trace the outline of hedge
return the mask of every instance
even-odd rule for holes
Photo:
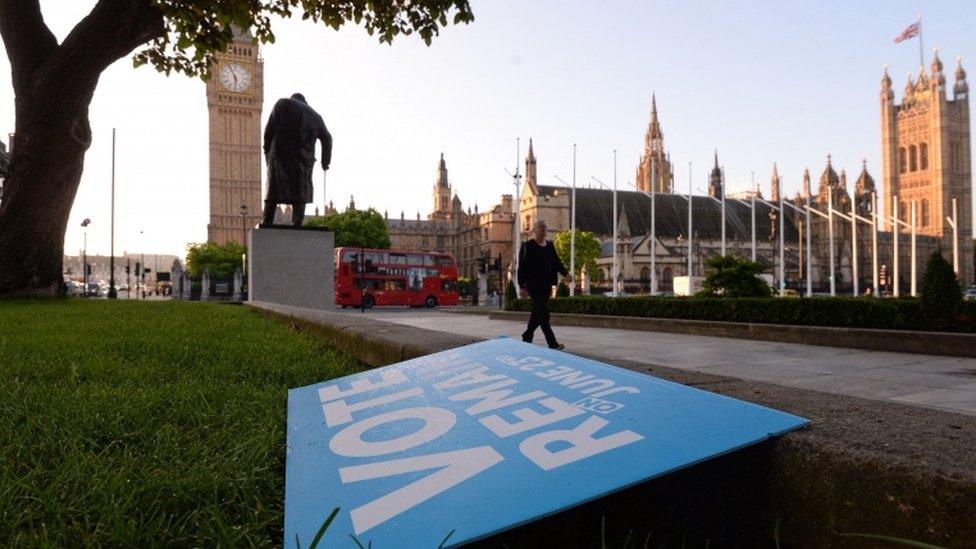
[[[617,298],[598,296],[556,297],[550,301],[550,311],[556,313],[626,316],[753,323],[881,329],[935,331],[924,315],[921,303],[918,299],[887,299],[840,297],[789,298],[717,298],[695,297],[686,298],[641,296]],[[964,302],[955,320],[940,330],[958,332],[976,332],[976,302]],[[521,298],[507,309],[519,311],[531,311],[531,301]]]

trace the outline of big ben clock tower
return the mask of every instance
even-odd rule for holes
[[[235,33],[235,38],[225,53],[219,54],[211,77],[206,83],[209,123],[210,219],[208,226],[208,241],[224,244],[231,241],[242,242],[245,230],[251,228],[261,220],[261,171],[261,122],[263,99],[263,64],[257,44],[249,32]],[[242,204],[247,206],[247,215],[242,217]]]

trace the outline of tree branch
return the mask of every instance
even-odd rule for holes
[[[29,80],[30,73],[42,64],[58,47],[57,40],[45,23],[40,9],[39,0],[0,0],[0,31],[12,69],[13,84],[16,91]]]
[[[111,64],[132,52],[135,48],[163,34],[165,29],[162,12],[149,0],[99,0],[90,13],[75,26],[59,47],[46,68],[48,75],[59,80],[83,85],[89,82],[93,91],[99,75]]]

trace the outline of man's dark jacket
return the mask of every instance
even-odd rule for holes
[[[519,287],[531,290],[550,290],[557,282],[557,273],[567,275],[567,270],[559,258],[552,241],[547,241],[544,246],[538,244],[533,238],[522,244],[519,253],[519,263],[517,277]]]
[[[268,191],[266,200],[273,203],[305,204],[313,201],[312,177],[315,163],[315,143],[320,139],[322,143],[322,168],[327,170],[331,161],[332,138],[320,116],[304,102],[289,98],[281,98],[274,106],[264,131],[264,151],[268,168]]]

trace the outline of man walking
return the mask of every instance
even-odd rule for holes
[[[532,226],[533,238],[522,244],[519,253],[519,263],[517,276],[520,298],[530,297],[533,304],[532,312],[526,330],[522,335],[522,340],[531,344],[536,327],[541,327],[549,348],[561,350],[565,346],[557,342],[551,327],[548,305],[553,286],[557,283],[557,273],[562,274],[568,284],[573,284],[573,278],[561,262],[552,242],[546,240],[547,224],[542,220],[537,220]]]
[[[302,227],[306,204],[313,201],[313,190],[312,177],[315,161],[315,141],[321,141],[322,158],[321,163],[323,171],[328,170],[331,161],[332,139],[320,115],[309,106],[302,94],[297,93],[288,98],[283,98],[277,101],[269,117],[264,134],[264,149],[268,170],[268,192],[265,200],[263,220],[264,225],[273,225],[275,212],[278,204],[288,204],[292,206],[292,226]]]

